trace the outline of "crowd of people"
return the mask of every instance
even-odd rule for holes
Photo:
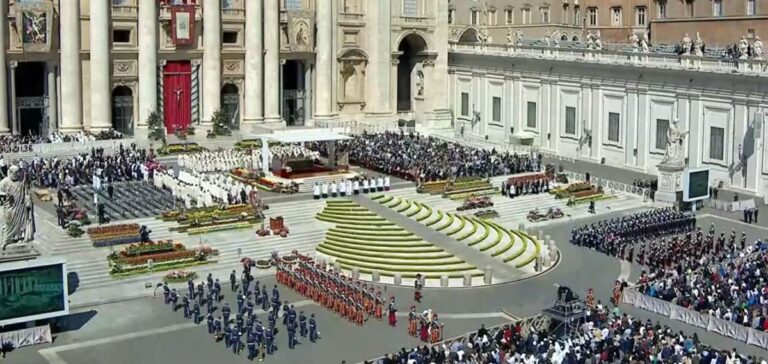
[[[0,153],[6,153],[29,152],[33,151],[32,146],[36,144],[61,143],[68,142],[82,142],[100,140],[105,140],[120,139],[124,138],[123,134],[114,130],[108,130],[97,133],[91,133],[82,131],[74,134],[66,134],[55,132],[48,135],[28,135],[12,134],[0,136]]]
[[[503,181],[501,185],[501,195],[506,197],[513,198],[523,195],[545,193],[549,192],[552,187],[552,183],[551,179],[544,177],[532,180],[524,181]]]
[[[187,282],[188,292],[182,292],[169,288],[167,284],[163,284],[164,301],[174,312],[183,307],[184,317],[199,325],[205,319],[207,324],[208,334],[212,335],[215,341],[223,341],[226,348],[231,350],[236,355],[247,349],[248,361],[257,358],[262,362],[266,355],[272,355],[277,349],[276,341],[278,317],[282,317],[282,324],[286,328],[288,339],[288,348],[293,349],[299,342],[299,338],[308,338],[313,343],[320,339],[314,314],[307,317],[302,310],[297,313],[296,308],[287,301],[281,301],[279,288],[275,285],[271,291],[271,300],[266,285],[259,285],[259,281],[254,281],[250,265],[244,264],[239,287],[235,269],[230,275],[231,292],[235,294],[237,305],[236,311],[226,301],[222,306],[218,307],[223,299],[221,282],[209,273],[204,282],[195,283],[191,279]],[[261,307],[266,316],[266,326],[254,311],[257,307]],[[203,306],[207,310],[203,319],[201,312]],[[213,317],[216,312],[220,313],[217,317]],[[246,345],[241,341],[244,336]]]
[[[352,179],[351,180],[343,179],[338,182],[334,181],[330,183],[322,182],[316,182],[313,188],[313,199],[317,199],[333,197],[344,197],[350,195],[357,195],[361,193],[367,194],[368,193],[389,191],[391,186],[390,176],[379,176],[376,178],[372,177],[368,178],[365,177]]]
[[[673,235],[689,233],[696,227],[696,216],[673,208],[662,208],[608,220],[601,221],[572,230],[571,239],[572,244],[582,246],[621,259],[633,261],[636,255],[640,264],[662,264],[676,259],[679,255],[685,253],[677,245],[669,243],[665,238]]]
[[[375,290],[374,286],[341,274],[334,270],[330,269],[324,264],[317,263],[311,258],[294,253],[298,257],[295,264],[278,264],[276,277],[279,283],[316,302],[351,322],[361,326],[372,317],[383,320],[384,306],[388,302],[382,296],[381,289]],[[391,296],[387,306],[389,325],[396,326],[396,318],[395,297]]]
[[[178,165],[182,167],[198,173],[219,172],[225,173],[230,171],[235,168],[244,168],[252,170],[260,170],[262,167],[262,152],[261,148],[243,149],[226,149],[214,151],[204,151],[195,153],[178,155]],[[295,144],[273,145],[269,147],[270,157],[285,161],[290,160],[308,160],[315,161],[319,159],[319,153]]]
[[[256,193],[256,188],[249,184],[242,183],[231,176],[222,174],[206,174],[181,170],[177,173],[172,169],[161,171],[155,171],[153,183],[156,188],[170,191],[172,195],[184,201],[186,209],[226,205],[245,204],[251,203],[253,199],[252,194]]]
[[[532,328],[526,333],[521,322],[488,329],[483,325],[476,331],[465,336],[436,345],[416,347],[409,350],[402,348],[399,352],[390,354],[365,364],[462,364],[543,363],[566,364],[601,363],[699,363],[762,364],[767,362],[760,358],[743,356],[735,350],[717,350],[702,343],[696,334],[688,335],[683,332],[675,332],[670,328],[648,320],[644,322],[614,309],[610,311],[598,301],[593,307],[588,307],[588,316],[577,328],[568,332],[540,332]]]
[[[451,142],[444,141],[433,137],[426,137],[418,134],[398,132],[388,132],[379,134],[367,134],[357,135],[353,140],[337,142],[336,151],[348,151],[350,160],[366,168],[408,180],[420,180],[424,182],[448,179],[454,177],[494,176],[536,171],[540,170],[541,156],[535,157],[528,154],[512,154],[478,149]],[[328,155],[326,143],[311,143],[307,147],[318,151],[324,156]]]

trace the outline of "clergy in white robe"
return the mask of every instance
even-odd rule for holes
[[[333,197],[337,197],[338,193],[338,186],[336,182],[334,180],[331,185],[331,196]]]
[[[342,180],[339,185],[339,192],[342,197],[345,197],[347,193],[347,185],[346,181]]]
[[[327,198],[328,196],[328,187],[327,183],[323,182],[321,186],[321,194],[323,198]]]
[[[362,189],[363,187],[363,193],[368,193],[369,191],[369,181],[368,179],[364,179]]]
[[[384,182],[382,177],[380,176],[379,176],[376,183],[377,183],[377,191],[383,191],[384,189]]]
[[[360,184],[358,180],[356,178],[353,183],[353,188],[352,186],[355,195],[359,195],[360,191]]]
[[[390,178],[391,177],[387,176],[385,177],[384,178],[384,189],[385,191],[389,191],[391,186],[390,185]]]
[[[318,183],[315,183],[314,187],[313,185],[313,198],[316,200],[320,199],[321,195],[320,185]]]

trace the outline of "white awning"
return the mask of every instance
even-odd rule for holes
[[[285,130],[276,131],[272,133],[250,135],[243,139],[264,139],[271,141],[282,143],[296,143],[316,141],[331,141],[352,139],[352,137],[335,132],[330,129],[323,129],[318,128],[314,129],[307,129]]]

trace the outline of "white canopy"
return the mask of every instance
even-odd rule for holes
[[[246,139],[264,139],[281,143],[296,143],[316,141],[326,141],[347,140],[352,138],[346,135],[337,133],[330,129],[325,129],[318,128],[314,129],[307,129],[285,130],[276,131],[273,133],[251,135]]]

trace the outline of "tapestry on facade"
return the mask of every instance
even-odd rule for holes
[[[176,46],[189,46],[193,45],[195,36],[195,9],[193,5],[179,5],[177,6],[173,6],[172,11],[172,35],[173,41]]]
[[[47,52],[50,50],[51,28],[49,22],[52,17],[52,13],[50,7],[45,5],[45,2],[40,4],[19,4],[19,19],[16,20],[21,26],[21,38],[24,51],[29,52]]]
[[[294,52],[313,52],[314,36],[313,32],[314,26],[312,14],[301,11],[290,11],[288,17],[288,23],[290,28],[288,29],[289,39],[288,43],[291,51]]]

